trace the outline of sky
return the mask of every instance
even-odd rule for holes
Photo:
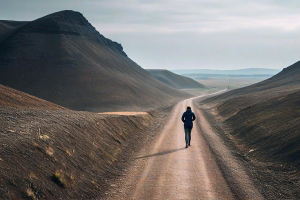
[[[0,19],[5,20],[30,21],[51,13],[63,10],[73,10],[81,12],[94,27],[104,36],[122,44],[124,50],[130,58],[145,69],[232,69],[255,68],[267,68],[282,69],[300,60],[300,0],[290,0],[286,1],[280,0],[83,0],[25,0],[1,0]]]

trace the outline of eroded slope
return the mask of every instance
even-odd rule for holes
[[[152,135],[147,133],[148,128],[156,128],[152,114],[145,113],[129,116],[107,115],[77,111],[73,111],[13,89],[0,85],[0,197],[4,199],[92,199],[103,198],[108,187],[108,180],[121,174],[129,156],[137,149],[144,139]]]
[[[299,130],[300,124],[300,63],[297,62],[271,78],[262,82],[243,88],[231,91],[205,100],[202,107],[208,109],[217,119],[218,123],[223,124],[223,129],[226,137],[233,142],[235,146],[249,165],[254,167],[252,171],[254,177],[256,177],[257,184],[260,185],[267,198],[299,198],[300,194],[298,182],[300,180],[298,168],[300,164],[300,150],[299,146],[300,142],[300,134]]]
[[[24,108],[33,109],[54,110],[64,110],[66,109],[62,107],[52,103],[45,100],[40,99],[31,95],[24,93],[8,87],[4,86],[0,84],[0,107],[11,108]]]

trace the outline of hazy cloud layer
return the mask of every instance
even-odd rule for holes
[[[1,3],[0,14],[0,19],[27,20],[32,20],[47,14],[61,10],[69,9],[79,11],[105,36],[122,44],[129,57],[145,68],[165,68],[169,69],[194,68],[233,69],[253,67],[282,68],[300,60],[300,37],[300,1],[292,0],[287,1],[277,0],[256,0],[252,1],[238,0],[228,0],[224,1],[208,0],[117,0],[80,1],[78,0],[46,1],[35,0],[21,1],[12,0]]]

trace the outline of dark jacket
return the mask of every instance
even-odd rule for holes
[[[184,112],[181,119],[184,123],[184,128],[191,128],[189,129],[193,128],[193,122],[196,118],[194,113],[190,110],[186,110],[186,112]]]

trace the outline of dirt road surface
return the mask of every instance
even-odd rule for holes
[[[263,199],[263,197],[257,190],[243,167],[224,143],[217,133],[215,133],[200,109],[198,109],[195,103],[196,97],[179,102],[174,108],[167,123],[164,127],[158,134],[157,138],[141,151],[136,156],[132,166],[128,169],[126,175],[118,181],[118,183],[111,185],[115,188],[107,193],[107,199]],[[191,106],[197,118],[192,129],[192,133],[191,146],[186,149],[185,145],[183,124],[181,120],[181,117],[187,106]]]
[[[149,113],[146,112],[101,112],[103,113],[99,113],[97,114],[108,115],[121,115],[125,116],[138,115],[145,115]]]

